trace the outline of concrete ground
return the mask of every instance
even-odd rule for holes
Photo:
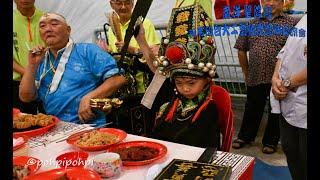
[[[246,146],[240,149],[231,149],[231,152],[239,154],[241,154],[258,158],[266,163],[271,165],[282,166],[287,166],[286,158],[283,152],[280,144],[278,145],[278,149],[276,153],[270,154],[266,154],[262,153],[262,145],[261,143],[263,135],[267,120],[267,116],[265,112],[256,138],[254,144],[253,142],[251,146]],[[244,111],[245,103],[245,98],[237,98],[233,97],[232,100],[233,109],[234,115],[234,121],[235,133],[233,139],[236,139],[240,128]]]

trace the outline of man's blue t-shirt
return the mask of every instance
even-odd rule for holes
[[[36,75],[36,81],[39,81],[42,72],[46,73],[42,80],[38,89],[38,98],[43,101],[44,108],[47,114],[55,115],[61,120],[70,122],[79,123],[78,111],[80,102],[83,96],[95,89],[104,82],[104,80],[120,72],[113,57],[94,44],[80,43],[75,43],[73,49],[65,66],[65,70],[63,74],[60,82],[56,91],[49,94],[49,88],[53,78],[54,74],[52,70],[50,70],[50,63],[56,69],[58,65],[65,48],[61,49],[56,60],[50,52],[47,59],[47,63],[41,62]],[[96,124],[98,126],[106,123],[105,115],[101,112],[95,111],[96,118],[88,122]],[[45,72],[43,65],[46,64]]]

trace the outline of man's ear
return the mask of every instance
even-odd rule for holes
[[[70,35],[71,31],[71,28],[68,24],[67,29]]]

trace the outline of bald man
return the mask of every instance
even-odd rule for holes
[[[22,101],[29,102],[38,99],[42,100],[47,114],[54,115],[64,121],[79,123],[85,123],[90,122],[98,126],[106,123],[105,115],[101,112],[95,112],[90,109],[90,98],[102,98],[110,96],[121,86],[127,81],[121,74],[117,66],[115,61],[111,56],[96,45],[84,43],[74,43],[70,38],[71,29],[64,17],[55,13],[45,13],[40,19],[39,25],[40,35],[47,47],[35,47],[29,53],[28,63],[25,74],[22,79],[19,94]]]

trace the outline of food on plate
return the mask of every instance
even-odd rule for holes
[[[16,117],[13,121],[13,128],[20,129],[24,129],[28,128],[32,126],[32,123],[31,122],[26,120],[27,119],[22,118],[21,119],[19,115],[18,117]]]
[[[46,114],[39,113],[38,115],[34,115],[34,118],[38,121],[35,123],[39,126],[43,127],[48,126],[48,125],[53,123],[54,121],[54,120],[53,116],[49,115],[44,115]]]
[[[20,129],[25,129],[36,126],[44,127],[49,125],[53,123],[54,121],[54,117],[50,115],[47,115],[40,113],[36,115],[29,114],[25,114],[13,117],[13,128]]]
[[[142,161],[151,159],[155,157],[159,154],[159,151],[156,149],[150,147],[140,146],[136,146],[134,147],[130,147],[120,148],[114,151],[112,151],[118,153],[123,161]]]
[[[77,144],[79,146],[87,146],[85,147],[92,146],[98,146],[111,144],[117,141],[117,136],[114,135],[109,133],[103,132],[101,132],[97,130],[93,130],[93,131],[88,132],[81,135],[80,135],[79,139],[76,140],[75,144]]]
[[[25,166],[19,165],[13,165],[13,179],[15,180],[19,180],[24,178],[29,175],[30,171],[29,167],[26,164]]]

